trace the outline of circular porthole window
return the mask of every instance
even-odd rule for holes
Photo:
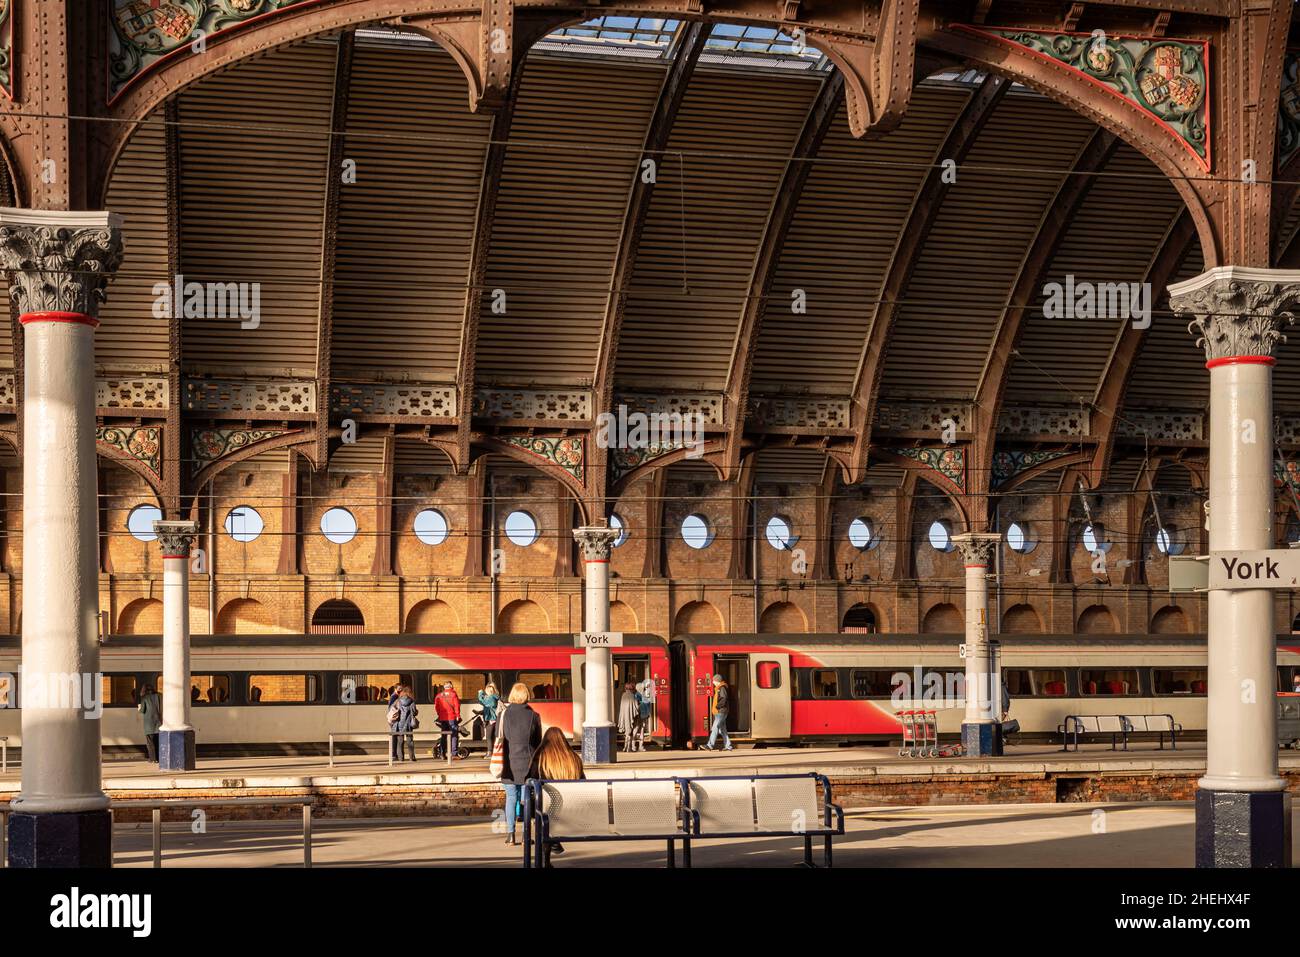
[[[1181,538],[1176,529],[1160,528],[1156,535],[1156,544],[1159,551],[1163,554],[1176,556],[1183,552],[1185,545],[1180,539]]]
[[[509,541],[520,547],[529,547],[539,538],[539,532],[536,520],[530,513],[522,510],[516,510],[507,515],[504,525],[505,534]]]
[[[683,541],[690,547],[697,550],[705,548],[713,541],[714,534],[706,518],[698,514],[690,514],[682,521],[680,530]]]
[[[350,542],[357,533],[358,527],[355,517],[346,509],[335,507],[326,511],[322,517],[320,527],[323,534],[331,542],[337,544],[344,544]]]
[[[264,529],[264,521],[256,510],[248,506],[239,506],[229,510],[224,523],[225,529],[232,539],[238,542],[245,543],[253,541],[258,538]]]
[[[418,540],[427,545],[432,546],[441,545],[449,536],[449,525],[444,515],[436,509],[423,509],[415,517],[413,523],[413,529]]]
[[[938,520],[932,523],[928,531],[928,539],[931,546],[941,552],[951,552],[954,547],[950,525],[946,521]]]
[[[613,547],[620,547],[627,539],[629,534],[625,523],[619,515],[615,514],[611,514],[609,520],[610,528],[618,532],[618,538],[613,542]]]
[[[777,550],[790,550],[796,542],[789,520],[782,516],[777,515],[770,518],[765,529],[765,537],[770,546]]]
[[[1082,541],[1086,550],[1090,553],[1105,552],[1109,550],[1110,544],[1104,540],[1104,528],[1099,525],[1088,524],[1084,526],[1082,534]]]
[[[158,507],[150,505],[140,505],[131,510],[127,519],[127,527],[131,535],[138,540],[144,542],[154,541],[157,537],[153,529],[153,523],[163,519],[162,511]]]
[[[1029,525],[1023,522],[1014,522],[1007,528],[1006,541],[1008,545],[1014,552],[1026,554],[1033,550],[1037,543],[1032,537]]]
[[[857,517],[849,525],[847,536],[850,544],[858,549],[867,550],[874,548],[878,542],[874,525],[869,518]]]

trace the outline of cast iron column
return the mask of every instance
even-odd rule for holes
[[[1210,402],[1209,551],[1264,550],[1273,546],[1272,372],[1274,347],[1284,339],[1279,326],[1293,320],[1288,312],[1300,299],[1300,272],[1228,266],[1217,268],[1169,288],[1172,310],[1195,317],[1189,325],[1204,348],[1211,381]],[[1276,726],[1276,640],[1272,592],[1262,590],[1211,590],[1208,595],[1207,770],[1198,787],[1196,809],[1196,863],[1198,867],[1285,867],[1290,863],[1290,812],[1278,769]]]
[[[162,691],[163,712],[158,745],[158,761],[161,770],[187,771],[196,769],[195,734],[190,721],[191,697],[189,594],[190,549],[200,529],[196,522],[180,521],[157,521],[153,526],[161,547],[163,563],[163,684]]]
[[[987,575],[1000,535],[995,533],[966,533],[954,536],[953,540],[963,559],[965,568],[965,711],[962,727],[962,741],[967,755],[982,756],[1002,755],[1003,751],[1000,720],[1000,688],[992,688],[994,682],[991,651],[988,635],[988,594]]]
[[[615,763],[617,759],[616,730],[613,721],[612,655],[609,648],[587,647],[585,654],[585,710],[582,751],[583,761],[587,764]],[[603,632],[608,630],[610,613],[609,586],[609,561],[613,545],[620,533],[615,529],[604,526],[576,528],[573,535],[583,550],[585,577],[585,630],[589,632]]]
[[[24,332],[22,677],[21,682],[22,782],[9,819],[9,863],[11,867],[109,867],[111,852],[111,820],[102,786],[100,717],[102,700],[98,639],[97,485],[94,332],[105,286],[122,257],[121,218],[111,213],[0,209],[0,266],[12,272],[10,294],[18,309]]]

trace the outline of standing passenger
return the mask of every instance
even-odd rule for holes
[[[144,685],[138,709],[142,714],[148,760],[155,763],[158,759],[158,741],[161,722],[161,697],[151,685]]]
[[[721,734],[724,750],[729,751],[733,750],[726,728],[727,717],[732,705],[732,692],[720,674],[715,674],[713,678],[714,694],[711,700],[710,710],[713,716],[711,731],[709,738],[706,744],[702,746],[703,750],[715,750],[715,745],[718,735]]]
[[[619,730],[623,735],[623,752],[629,752],[635,750],[635,742],[636,730],[639,723],[640,707],[632,682],[626,682],[619,703],[617,725]]]
[[[416,761],[416,751],[413,733],[418,726],[418,711],[410,687],[402,686],[396,689],[397,695],[389,712],[391,732],[396,732],[391,739],[391,754],[394,760],[403,761],[409,745],[410,761]]]
[[[540,716],[528,704],[530,693],[526,684],[517,681],[511,689],[508,699],[509,704],[500,714],[500,732],[504,742],[504,768],[501,779],[505,794],[505,820],[508,834],[505,844],[515,846],[515,827],[523,787],[530,769],[534,753],[540,744],[542,736]]]
[[[450,733],[450,756],[456,760],[460,760],[458,753],[458,736],[461,711],[461,704],[452,682],[446,681],[443,686],[443,690],[435,697],[435,708],[439,725],[442,731]]]
[[[487,746],[487,753],[490,758],[495,740],[498,716],[499,694],[494,683],[489,683],[476,695],[483,710],[482,719],[484,723]]]
[[[645,751],[644,743],[646,734],[650,729],[654,710],[655,690],[655,681],[653,676],[648,676],[637,685],[636,689],[640,706],[640,721],[637,731],[637,751]]]

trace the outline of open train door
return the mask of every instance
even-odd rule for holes
[[[765,651],[749,655],[752,680],[750,699],[752,713],[751,734],[754,739],[788,740],[791,736],[791,680],[789,655]]]

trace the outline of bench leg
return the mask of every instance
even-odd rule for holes
[[[692,866],[691,855],[691,843],[689,838],[684,838],[683,843],[683,864],[686,869],[690,869]]]
[[[811,868],[815,867],[812,855],[812,842],[811,835],[805,834],[804,841],[804,866]]]
[[[675,854],[675,846],[674,841],[670,839],[667,842],[667,867],[670,869],[674,869],[676,865]]]
[[[828,870],[833,867],[832,858],[832,836],[828,833],[824,838],[824,856],[825,866]]]

